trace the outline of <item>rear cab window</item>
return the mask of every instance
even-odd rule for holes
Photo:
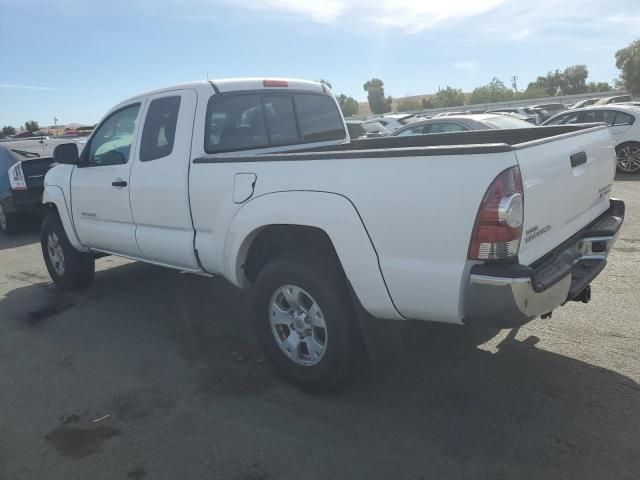
[[[155,99],[151,102],[147,112],[141,139],[140,152],[139,156],[141,161],[149,161],[159,159],[170,155],[173,150],[178,116],[181,100],[181,96],[172,96]]]
[[[208,103],[205,130],[205,152],[216,153],[346,139],[346,134],[341,115],[333,98],[327,95],[308,93],[261,93],[213,95]]]

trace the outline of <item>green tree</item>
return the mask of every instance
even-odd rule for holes
[[[424,109],[432,109],[434,108],[432,100],[433,97],[429,97],[427,98],[422,98],[421,102],[423,110]]]
[[[422,104],[419,100],[415,99],[407,98],[409,99],[403,99],[398,101],[397,106],[397,112],[403,112],[415,110],[419,110],[422,108]]]
[[[589,93],[609,92],[609,91],[613,90],[613,87],[607,82],[591,82],[587,85],[587,89]]]
[[[385,97],[384,90],[384,81],[374,78],[365,83],[363,86],[364,90],[368,93],[367,97],[372,113],[377,114],[383,114],[391,111],[392,97]]]
[[[37,121],[33,120],[25,122],[25,128],[28,132],[32,133],[38,131],[40,128]]]
[[[357,114],[359,110],[359,105],[357,101],[352,97],[348,96],[344,94],[340,94],[337,98],[340,107],[344,116],[349,117]]]
[[[2,136],[5,137],[15,135],[16,131],[16,129],[12,126],[4,126],[2,129]]]
[[[445,88],[440,90],[428,100],[432,108],[440,108],[460,106],[465,105],[466,97],[462,90],[448,86]]]
[[[502,81],[495,77],[494,77],[489,84],[475,88],[472,93],[470,99],[470,104],[492,103],[513,100],[515,97],[515,92],[507,87],[505,85]]]
[[[615,55],[617,69],[620,69],[620,79],[628,92],[633,96],[640,96],[640,39],[637,39],[625,48],[618,50]]]
[[[548,96],[544,88],[534,87],[530,84],[527,89],[523,91],[516,94],[516,98],[521,99],[534,99],[546,97]]]
[[[529,84],[527,90],[532,89],[544,89],[547,96],[568,95],[585,93],[589,90],[586,81],[588,74],[587,66],[579,64],[565,68],[562,72],[558,69],[552,72],[548,72],[546,76],[540,76],[533,82]]]

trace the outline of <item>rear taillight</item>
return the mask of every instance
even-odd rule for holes
[[[514,166],[500,173],[494,180],[486,192],[479,209],[469,247],[468,258],[474,260],[486,260],[503,259],[515,256],[518,254],[523,222],[524,208],[523,188],[520,170],[518,166]]]
[[[15,191],[22,190],[27,190],[27,187],[25,179],[22,168],[22,162],[17,162],[8,169],[9,180],[11,189]]]

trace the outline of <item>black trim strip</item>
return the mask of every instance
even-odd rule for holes
[[[288,161],[333,160],[368,158],[418,157],[466,154],[504,153],[513,151],[515,147],[505,144],[486,144],[479,145],[441,146],[367,150],[306,152],[247,155],[225,156],[215,154],[197,158],[193,160],[194,164],[229,163],[279,162]]]
[[[216,95],[221,95],[221,93],[219,89],[215,83],[215,82],[212,81],[210,79],[209,82],[211,85]]]

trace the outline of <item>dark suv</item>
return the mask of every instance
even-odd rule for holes
[[[56,145],[69,141],[40,138],[0,141],[0,231],[6,234],[14,233],[22,221],[35,217],[43,212],[42,197],[45,174],[53,164],[52,153]]]

